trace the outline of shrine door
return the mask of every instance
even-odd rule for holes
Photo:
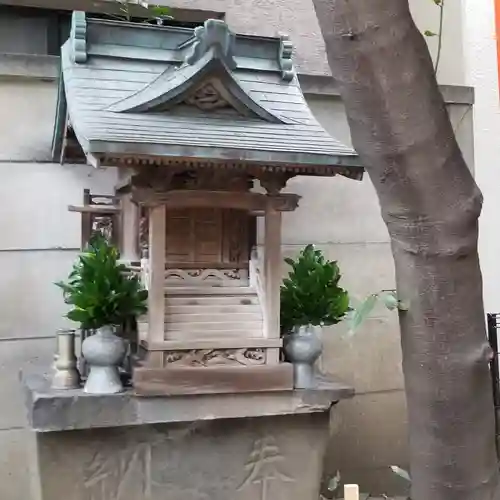
[[[166,267],[182,269],[248,269],[251,247],[255,242],[256,234],[255,217],[249,215],[247,211],[215,208],[193,208],[191,209],[167,209],[166,222]]]

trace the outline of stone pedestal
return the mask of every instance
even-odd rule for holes
[[[102,396],[87,395],[80,391],[51,391],[45,379],[39,376],[27,376],[25,380],[30,421],[37,434],[38,472],[37,490],[33,498],[44,500],[249,500],[318,500],[324,450],[329,438],[329,410],[334,402],[353,395],[350,388],[337,384],[323,382],[317,389],[277,393],[137,399],[132,393]]]

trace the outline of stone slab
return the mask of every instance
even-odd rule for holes
[[[349,324],[345,321],[338,324],[324,328],[322,337],[324,348],[320,361],[321,371],[336,380],[340,380],[355,387],[358,395],[362,393],[402,390],[404,386],[402,370],[399,326],[397,311],[391,311],[393,317],[370,317],[357,329],[354,335],[349,333]]]
[[[78,254],[76,249],[67,251],[34,251],[0,252],[0,268],[2,272],[2,279],[0,283],[0,296],[3,300],[2,313],[0,320],[0,341],[6,339],[11,340],[27,338],[43,338],[54,337],[57,330],[61,328],[75,328],[74,324],[64,317],[67,311],[68,307],[64,302],[61,290],[53,284],[57,281],[66,279]],[[3,221],[0,214],[0,234],[2,230]]]
[[[332,405],[340,400],[352,397],[355,391],[350,386],[325,379],[319,379],[315,389],[223,395],[178,396],[170,397],[142,398],[135,397],[132,390],[120,394],[100,396],[85,394],[81,389],[62,391],[51,390],[49,376],[38,371],[24,372],[23,376],[29,424],[34,431],[41,432],[61,431],[105,427],[135,426],[148,424],[204,421],[233,418],[242,418],[328,412]]]
[[[57,95],[57,85],[53,82],[46,82],[39,80],[31,80],[23,81],[21,85],[17,79],[10,80],[0,79],[0,106],[2,110],[2,119],[0,123],[0,161],[41,161],[46,162],[51,160],[51,147],[53,126]],[[25,126],[29,123],[37,126]],[[16,170],[10,166],[12,173]]]
[[[330,444],[325,467],[329,476],[333,475],[338,469],[346,480],[359,483],[361,491],[366,491],[376,494],[398,494],[398,491],[384,491],[383,487],[387,487],[389,478],[400,484],[401,479],[390,470],[391,464],[407,469],[408,463],[408,437],[406,403],[404,389],[385,392],[360,394],[338,406],[332,414],[332,428],[335,438]]]
[[[63,165],[52,163],[29,163],[30,160],[41,161],[43,157],[31,156],[29,149],[36,141],[25,135],[35,133],[31,128],[46,130],[45,140],[48,144],[50,154],[53,129],[53,116],[55,105],[39,112],[33,109],[42,98],[38,93],[38,83],[27,87],[0,82],[0,107],[9,111],[0,125],[0,175],[3,180],[0,184],[0,197],[3,209],[0,213],[0,231],[2,235],[0,246],[2,253],[10,252],[19,253],[30,251],[38,255],[39,262],[20,262],[11,264],[18,271],[24,266],[31,270],[31,266],[39,272],[45,258],[50,258],[46,251],[69,250],[79,250],[81,243],[81,214],[68,211],[68,205],[81,205],[83,201],[83,190],[88,189],[94,194],[112,194],[117,180],[117,169],[112,167],[97,170],[88,165]],[[32,271],[29,275],[34,282],[40,278]],[[9,264],[2,262],[2,273],[9,269]],[[17,107],[17,112],[10,116],[11,109],[9,105]],[[38,127],[26,127],[25,123],[36,123]],[[24,108],[17,106],[17,100],[23,100]],[[4,160],[18,160],[15,164],[1,161]],[[10,135],[16,133],[22,136],[18,139]],[[66,272],[67,265],[65,261],[61,268]],[[51,282],[47,282],[47,287],[55,288]],[[51,116],[50,120],[44,120],[47,115]],[[18,120],[20,130],[16,129]],[[44,294],[37,289],[35,293]],[[65,259],[63,254],[60,259]]]
[[[328,412],[314,414],[204,421],[191,423],[150,425],[128,428],[94,429],[70,432],[37,434],[40,493],[40,500],[166,500],[318,500],[324,450],[329,435]]]

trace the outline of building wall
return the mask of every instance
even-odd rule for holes
[[[87,187],[95,191],[111,192],[115,181],[115,173],[111,171],[98,172],[89,167],[45,163],[50,156],[51,139],[56,101],[56,83],[21,79],[0,79],[0,223],[0,390],[0,398],[4,403],[0,409],[0,499],[5,500],[30,500],[27,470],[33,444],[30,433],[24,430],[26,420],[23,405],[23,395],[18,382],[20,368],[28,364],[48,364],[53,356],[55,331],[68,325],[62,318],[65,310],[60,293],[53,284],[57,280],[65,278],[80,246],[79,215],[67,211],[67,204],[82,204],[83,189]]]
[[[500,110],[497,53],[497,41],[500,31],[495,35],[495,0],[462,0],[464,37],[463,42],[465,57],[465,75],[467,83],[474,86],[476,91],[476,103],[474,107],[474,132],[476,172],[476,179],[483,193],[484,199],[483,211],[480,221],[480,238],[479,242],[480,258],[483,275],[485,307],[487,312],[500,312],[500,266],[499,262],[500,248],[499,218],[500,210],[500,139]],[[496,2],[500,8],[500,3]]]
[[[150,3],[170,6],[177,17],[183,19],[198,20],[203,16],[203,12],[223,15],[230,26],[236,32],[266,36],[275,36],[281,33],[289,34],[295,45],[295,61],[300,72],[311,74],[330,74],[324,50],[324,44],[313,6],[313,0],[156,0]],[[439,81],[443,84],[460,85],[464,83],[462,6],[460,2],[446,2],[444,10],[440,57],[438,72]],[[427,31],[440,34],[440,10],[433,0],[408,0],[417,25],[422,32]],[[90,0],[3,0],[2,4],[21,6],[42,6],[59,9],[102,10],[102,4],[115,2],[117,0],[104,0],[97,2]],[[440,36],[426,38],[432,55],[436,61]],[[12,31],[13,24],[9,21],[3,28],[0,19],[0,33]],[[21,37],[15,46],[19,47],[26,43],[31,44],[25,37]],[[32,20],[24,24],[32,26],[36,22]]]
[[[324,50],[324,44],[311,0],[158,0],[159,4],[190,9],[210,10],[225,13],[227,22],[237,32],[267,36],[275,36],[279,33],[288,33],[296,46],[296,62],[300,71],[304,73],[326,74],[330,73]],[[461,9],[460,2],[446,2],[444,10],[440,61],[438,69],[439,82],[443,84],[460,85],[464,80],[463,66]],[[440,10],[433,0],[409,0],[410,5],[415,21],[422,32],[427,30],[439,35]],[[426,38],[432,55],[435,61],[438,53],[439,36]]]
[[[57,85],[46,67],[50,60],[6,59],[0,55],[0,104],[0,300],[0,397],[10,403],[0,409],[0,499],[5,500],[29,500],[28,466],[33,444],[31,434],[24,430],[26,423],[18,380],[18,369],[27,364],[50,363],[53,355],[55,330],[66,326],[62,299],[53,282],[65,277],[79,248],[80,220],[78,215],[67,211],[67,204],[80,204],[84,187],[103,194],[112,192],[117,173],[111,170],[97,171],[89,167],[49,163]],[[321,369],[352,384],[358,393],[354,400],[342,402],[332,413],[332,440],[326,463],[328,475],[339,469],[346,480],[360,483],[364,491],[396,493],[402,486],[389,472],[388,465],[406,465],[405,405],[400,362],[399,333],[395,314],[378,307],[355,336],[348,336],[342,324],[325,330],[325,351]],[[291,180],[287,189],[303,196],[299,210],[284,217],[283,254],[294,255],[306,244],[315,243],[329,258],[338,260],[343,274],[342,284],[355,296],[361,299],[370,293],[394,287],[393,267],[387,233],[381,219],[375,193],[368,179],[358,182],[339,177],[328,179],[298,178]],[[289,0],[278,7],[274,1],[191,0],[185,6],[226,12],[229,23],[237,31],[271,36],[280,31],[289,31],[297,45],[297,60],[303,73],[323,74],[328,72],[321,39],[310,0]],[[314,113],[328,130],[346,143],[351,142],[342,104],[334,91],[322,89],[308,94],[307,98]],[[450,114],[463,150],[471,167],[473,162],[472,127],[469,98],[463,98],[461,89],[448,89]],[[461,64],[452,64],[453,47],[447,34],[443,40],[442,70],[445,83],[461,83]],[[422,26],[435,17],[436,12],[413,1]]]

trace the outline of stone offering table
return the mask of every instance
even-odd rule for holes
[[[52,391],[47,376],[26,373],[23,377],[26,393],[30,424],[37,437],[37,476],[33,498],[46,500],[318,500],[324,451],[329,437],[329,411],[333,404],[354,394],[352,388],[333,382],[319,381],[316,389],[250,394],[139,398],[131,391],[112,396],[96,396],[84,394],[82,390]]]

